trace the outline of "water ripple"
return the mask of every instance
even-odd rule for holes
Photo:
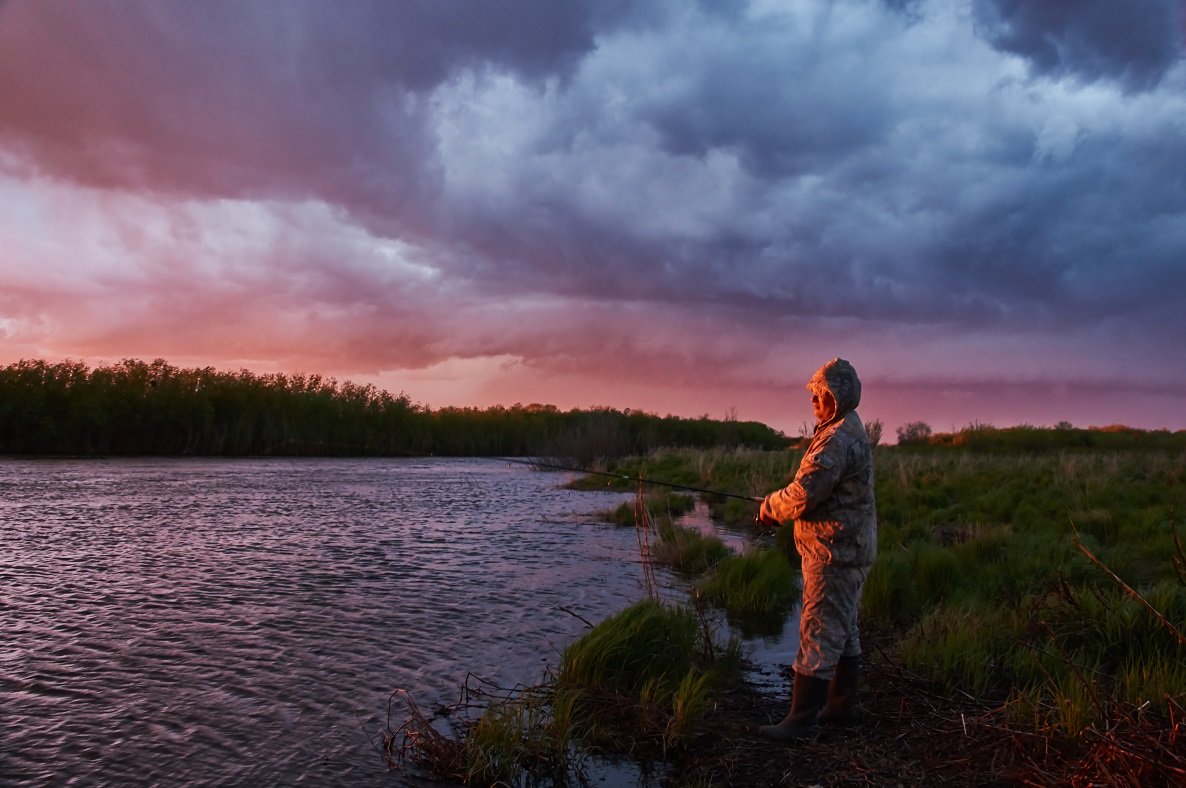
[[[539,679],[547,662],[584,627],[560,606],[595,621],[642,595],[633,531],[594,524],[587,514],[621,500],[608,494],[556,490],[558,477],[488,460],[9,460],[0,463],[0,706],[4,745],[0,754],[0,782],[62,784],[400,784],[400,776],[387,773],[368,740],[386,721],[387,699],[395,688],[410,689],[424,708],[453,701],[468,670],[506,685]]]

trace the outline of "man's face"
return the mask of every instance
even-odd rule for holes
[[[835,415],[836,405],[834,398],[831,393],[826,391],[821,393],[813,392],[811,400],[815,417],[818,423],[822,423],[830,419]]]

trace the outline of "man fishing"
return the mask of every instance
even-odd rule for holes
[[[794,542],[801,557],[804,586],[799,645],[793,668],[794,678],[790,710],[780,723],[760,727],[763,737],[787,743],[811,736],[820,725],[850,725],[857,722],[856,699],[860,676],[859,604],[863,586],[876,554],[877,532],[871,445],[857,410],[862,387],[851,363],[837,357],[820,368],[807,384],[818,426],[792,483],[764,498],[758,518],[765,525],[774,526],[794,520]]]

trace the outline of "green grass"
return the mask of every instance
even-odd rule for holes
[[[861,613],[869,623],[901,633],[900,651],[908,666],[950,689],[1012,697],[1041,721],[1075,734],[1115,703],[1164,708],[1166,696],[1186,702],[1185,651],[1156,619],[1075,548],[1074,532],[1088,549],[1180,630],[1186,630],[1186,579],[1174,569],[1174,524],[1186,510],[1186,455],[1177,444],[1184,435],[1112,430],[977,429],[940,437],[942,445],[874,450],[879,522],[879,556],[868,578]],[[786,484],[800,460],[799,452],[694,451],[680,450],[621,463],[620,469],[646,475],[661,472],[682,483],[750,495],[762,495]],[[738,618],[756,611],[776,611],[793,602],[794,550],[786,527],[779,532],[780,549],[765,556],[727,557],[697,585],[702,596]],[[753,520],[756,504],[704,495],[717,521],[740,527]],[[776,567],[774,557],[791,559]]]
[[[581,686],[639,698],[644,686],[653,685],[650,690],[660,700],[669,700],[676,687],[693,664],[700,625],[694,615],[686,610],[665,607],[651,600],[644,600],[606,620],[566,648],[562,655],[558,677],[558,686]]]
[[[567,727],[569,720],[552,714],[552,705],[531,695],[489,706],[469,730],[465,740],[462,758],[464,773],[458,776],[468,785],[518,784],[526,774],[536,781],[565,776],[569,768]]]
[[[666,522],[659,527],[659,539],[652,547],[652,556],[656,562],[669,566],[687,575],[699,575],[727,559],[731,554],[729,548],[716,536],[703,534],[698,531]]]
[[[713,692],[740,669],[740,645],[734,641],[722,648],[705,641],[706,629],[694,610],[661,604],[648,598],[603,621],[564,650],[556,678],[557,695],[573,705],[584,720],[579,738],[603,746],[620,747],[637,738],[657,737],[666,747],[679,742],[692,732],[710,703]]]
[[[624,492],[637,491],[639,477],[656,481],[687,485],[742,496],[759,496],[788,481],[797,466],[803,453],[787,451],[766,451],[751,449],[665,449],[640,457],[625,458],[611,462],[606,470],[629,478],[614,478],[591,475],[574,480],[569,486],[575,489],[606,489]],[[742,500],[720,496],[701,494],[716,521],[726,525],[735,526],[751,524],[757,511],[757,504]]]
[[[697,590],[703,599],[724,609],[731,618],[749,622],[762,617],[785,617],[798,597],[797,571],[778,550],[766,549],[747,554],[729,556],[716,565],[715,569],[697,584]]]
[[[438,776],[470,785],[543,785],[588,784],[582,770],[583,752],[595,751],[608,756],[660,758],[671,749],[681,747],[697,735],[719,692],[741,677],[743,664],[740,642],[716,643],[706,622],[691,608],[661,604],[648,598],[599,623],[565,649],[554,676],[544,684],[516,689],[487,706],[476,720],[468,723],[462,740],[445,737],[411,703],[412,719],[386,737],[406,756]]]
[[[695,509],[696,498],[691,495],[664,490],[652,490],[644,496],[645,504],[652,520],[671,522]],[[636,526],[637,501],[626,501],[614,509],[597,513],[601,520],[621,526]]]
[[[1074,546],[1075,529],[1086,547],[1180,629],[1186,628],[1186,579],[1175,573],[1172,523],[1176,512],[1186,511],[1183,455],[1158,451],[1114,453],[976,454],[949,451],[880,452],[876,455],[881,553],[870,575],[863,601],[863,615],[903,631],[900,653],[908,667],[930,677],[948,689],[1013,697],[1019,714],[1041,726],[1053,725],[1071,734],[1098,723],[1115,703],[1165,710],[1167,697],[1186,700],[1186,650],[1157,618],[1119,587]]]

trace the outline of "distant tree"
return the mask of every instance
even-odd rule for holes
[[[927,443],[932,434],[932,429],[927,423],[920,421],[907,423],[896,430],[899,445],[906,445]]]
[[[876,446],[880,443],[883,433],[883,422],[879,419],[875,419],[874,421],[865,423],[865,427],[869,440],[870,446]]]
[[[1058,422],[1054,427],[1054,429],[1059,430],[1070,430],[1074,428],[1071,422],[1064,420]]]

